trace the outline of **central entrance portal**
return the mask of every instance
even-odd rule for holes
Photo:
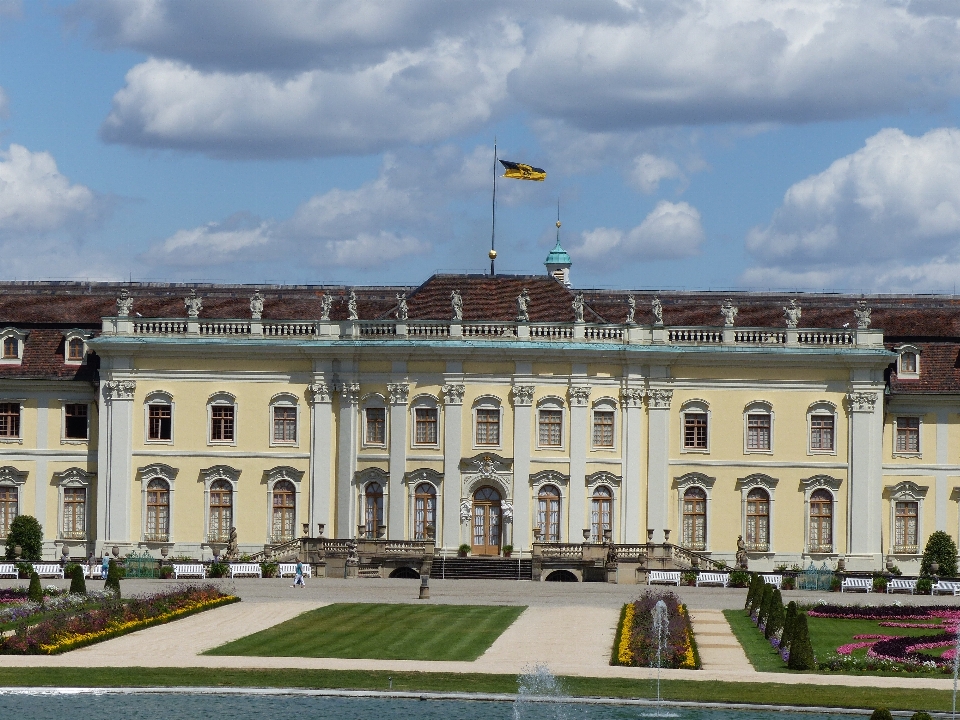
[[[501,494],[492,487],[482,487],[474,494],[473,509],[473,531],[472,554],[482,556],[496,556],[500,554],[501,532]]]

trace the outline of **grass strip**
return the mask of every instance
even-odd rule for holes
[[[786,664],[777,652],[754,624],[745,611],[737,609],[722,610],[724,616],[754,669],[763,672],[794,672],[787,669]]]
[[[104,668],[18,667],[0,669],[0,686],[75,687],[240,687],[387,690],[391,682],[395,691],[517,693],[517,678],[513,675],[426,673],[387,671],[357,671],[281,669],[177,668],[112,667]],[[950,690],[802,685],[684,680],[663,680],[660,691],[666,700],[726,703],[765,703],[803,707],[812,705],[845,708],[873,708],[881,706],[899,710],[949,711],[951,704]],[[650,698],[650,681],[618,678],[566,677],[559,678],[569,695],[583,697]]]
[[[485,606],[384,604],[370,603],[336,603],[300,615],[290,620],[207,651],[206,656],[319,657],[361,659],[464,661],[474,661],[526,610],[525,606]]]

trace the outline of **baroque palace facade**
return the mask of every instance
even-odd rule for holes
[[[43,525],[47,557],[98,555],[111,548],[207,558],[236,526],[240,551],[253,552],[303,534],[342,538],[433,539],[448,552],[469,543],[475,555],[497,555],[506,543],[525,551],[534,543],[672,543],[732,563],[742,535],[752,568],[845,558],[848,569],[878,569],[890,555],[905,572],[916,571],[927,535],[938,529],[956,536],[960,522],[960,302],[951,297],[616,292],[571,290],[556,253],[543,276],[436,275],[417,288],[44,283],[4,283],[0,293],[0,537],[17,514],[35,515]]]

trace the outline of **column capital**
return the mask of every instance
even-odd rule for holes
[[[103,394],[105,399],[109,401],[118,400],[133,400],[134,395],[136,388],[136,381],[132,380],[111,380],[103,383]]]
[[[443,396],[444,405],[462,405],[465,392],[465,384],[452,383],[450,384],[444,384],[441,389]]]
[[[622,388],[620,394],[620,400],[621,408],[625,409],[632,408],[641,408],[645,392],[642,388]]]
[[[359,383],[353,382],[342,383],[342,382],[337,384],[336,388],[340,394],[340,401],[341,405],[358,405],[360,397],[360,387]]]
[[[333,389],[330,384],[323,382],[316,382],[308,385],[307,389],[311,404],[324,403],[330,403],[332,400],[332,393]]]
[[[651,409],[670,409],[672,401],[673,390],[664,388],[652,388],[647,395],[648,399],[648,407]]]
[[[589,400],[592,389],[590,386],[571,386],[568,391],[569,399],[571,406],[585,406],[589,404]]]
[[[389,383],[387,386],[390,404],[395,405],[403,405],[407,404],[409,396],[409,383]]]
[[[854,412],[873,412],[877,402],[877,393],[871,392],[855,391],[857,392],[850,392],[845,396],[850,408]]]
[[[531,406],[535,389],[534,385],[514,385],[512,389],[513,405],[515,406]]]

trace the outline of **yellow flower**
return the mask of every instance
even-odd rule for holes
[[[618,640],[618,653],[617,660],[620,665],[631,665],[633,662],[633,656],[629,644],[635,611],[634,605],[631,603],[625,606],[624,618],[622,624],[620,637]]]

